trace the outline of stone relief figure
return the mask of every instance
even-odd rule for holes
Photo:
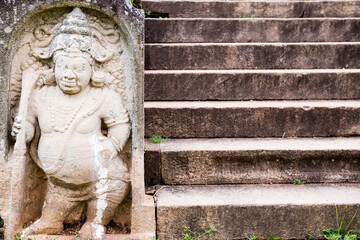
[[[124,98],[115,88],[118,81],[111,71],[117,72],[114,66],[112,70],[111,59],[121,56],[121,46],[119,37],[113,29],[97,24],[92,24],[80,8],[74,8],[62,21],[46,33],[39,43],[32,46],[33,61],[22,73],[22,82],[35,82],[27,102],[27,116],[19,116],[15,118],[11,135],[16,138],[20,130],[25,130],[26,141],[31,144],[29,151],[33,159],[44,172],[47,178],[48,185],[41,217],[24,230],[23,236],[59,233],[63,231],[63,224],[75,208],[83,207],[86,211],[86,221],[80,231],[82,239],[103,239],[106,231],[105,227],[111,220],[117,208],[128,193],[130,186],[129,167],[121,154],[130,134],[130,121]],[[35,35],[40,33],[35,31]]]

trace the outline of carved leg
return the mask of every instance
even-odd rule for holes
[[[53,234],[57,233],[62,232],[64,227],[63,223],[69,214],[71,210],[79,204],[79,202],[72,202],[66,201],[57,194],[51,193],[53,192],[48,192],[43,207],[42,214],[41,218],[36,221],[30,226],[23,231],[22,235],[26,240],[26,236],[34,235],[39,234]]]
[[[97,197],[97,199],[91,200],[88,204],[87,216],[87,220],[80,230],[80,240],[86,240],[89,236],[93,240],[99,240],[104,239],[104,235],[106,232],[105,226],[110,222],[114,215],[117,208],[126,196],[128,192],[129,184],[125,182],[117,180],[116,185],[117,188],[112,191],[104,193]]]

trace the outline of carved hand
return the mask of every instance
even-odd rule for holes
[[[21,117],[17,116],[14,120],[13,126],[12,129],[11,135],[15,141],[16,139],[16,138],[21,128]]]
[[[22,127],[22,120],[20,116],[17,116],[14,120],[13,126],[12,129],[11,136],[12,136],[15,141],[18,134]],[[30,142],[34,135],[34,126],[30,123],[26,121],[25,122],[24,126],[25,124],[26,138],[26,142]]]

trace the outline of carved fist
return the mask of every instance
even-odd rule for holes
[[[22,123],[21,125],[22,120],[20,116],[17,116],[14,120],[14,121],[12,129],[11,136],[12,136],[15,141],[16,139],[16,138],[21,128]]]
[[[14,120],[11,135],[12,136],[14,140],[16,140],[19,133],[22,128],[26,131],[25,134],[26,142],[28,142],[33,138],[34,134],[34,126],[30,123],[26,121],[23,124],[21,116],[17,116]]]

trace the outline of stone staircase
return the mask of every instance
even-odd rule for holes
[[[348,205],[347,213],[351,218],[356,210],[360,208],[360,1],[346,0],[302,0],[244,1],[236,0],[220,1],[204,0],[190,1],[142,0],[144,9],[151,12],[150,16],[160,16],[164,18],[146,18],[145,77],[145,134],[147,138],[157,134],[171,139],[159,144],[147,140],[145,158],[147,186],[156,186],[154,191],[157,204],[157,235],[162,240],[179,239],[185,225],[198,232],[210,225],[217,227],[216,239],[239,239],[256,235],[263,239],[270,235],[294,239],[303,239],[307,236],[317,237],[323,228],[336,227],[336,205],[339,211]],[[293,185],[293,179],[303,179],[307,184]],[[360,223],[352,227],[360,230]]]

